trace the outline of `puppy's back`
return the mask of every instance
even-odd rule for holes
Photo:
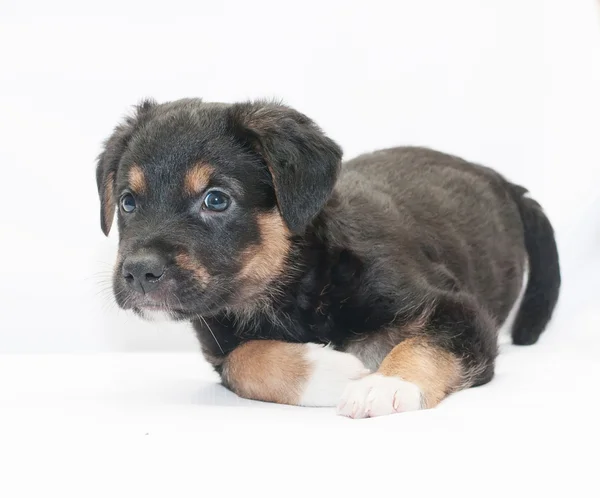
[[[336,187],[348,225],[357,224],[351,243],[362,256],[377,261],[384,257],[388,262],[388,273],[393,278],[405,278],[412,273],[412,267],[419,267],[419,273],[428,275],[427,284],[435,286],[453,286],[477,295],[494,316],[505,317],[519,294],[525,269],[526,253],[523,224],[508,182],[492,169],[470,163],[460,158],[425,148],[403,147],[383,150],[359,156],[345,163]],[[393,275],[395,267],[399,274]]]

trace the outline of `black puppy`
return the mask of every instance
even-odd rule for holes
[[[489,382],[493,376],[498,330],[518,298],[528,270],[528,281],[511,333],[516,344],[534,344],[551,317],[559,294],[560,270],[553,229],[537,203],[492,170],[448,155],[422,148],[395,148],[364,155],[341,165],[342,151],[309,118],[285,106],[267,102],[217,104],[190,99],[162,104],[146,101],[113,132],[98,160],[97,175],[103,233],[108,234],[117,207],[120,242],[114,277],[114,294],[119,305],[148,318],[158,314],[193,323],[205,355],[221,376],[224,385],[241,396],[265,401],[314,406],[338,406],[338,413],[354,417],[366,417],[435,406],[451,392]]]

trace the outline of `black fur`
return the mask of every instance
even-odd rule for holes
[[[114,206],[107,206],[106,188],[115,191],[114,176],[111,180],[111,175],[116,175],[118,168],[123,156],[126,151],[134,131],[144,124],[144,121],[148,111],[155,105],[152,100],[146,100],[136,107],[135,116],[126,118],[124,122],[116,127],[112,135],[105,141],[103,150],[98,159],[98,166],[96,170],[96,180],[101,202],[101,227],[104,234],[109,235],[114,214]]]
[[[559,296],[561,281],[558,252],[553,229],[548,219],[544,214],[540,205],[532,199],[523,197],[527,190],[514,185],[512,189],[514,199],[518,206],[524,226],[525,243],[529,257],[529,277],[524,296],[513,326],[512,334],[513,342],[519,345],[530,345],[536,342],[550,320]]]
[[[148,305],[149,296],[134,296],[125,288],[119,268],[125,256],[143,250],[158,251],[170,261],[167,281],[152,302],[170,310],[172,318],[191,320],[207,357],[219,372],[228,353],[249,339],[278,339],[291,342],[332,343],[337,349],[354,353],[373,369],[394,346],[415,333],[427,334],[431,341],[461,358],[470,385],[482,384],[492,379],[498,328],[504,322],[521,289],[527,259],[531,276],[512,336],[517,344],[535,343],[550,318],[558,296],[560,280],[556,248],[551,226],[537,203],[523,197],[525,190],[513,185],[492,170],[440,152],[412,147],[390,149],[359,156],[340,167],[341,149],[307,117],[287,107],[271,103],[207,104],[192,99],[159,105],[147,102],[138,108],[137,115],[118,127],[99,160],[97,177],[101,199],[108,173],[115,173],[115,200],[127,188],[127,170],[135,163],[143,167],[150,188],[134,217],[119,212],[120,256],[115,275],[115,292],[120,306],[139,310]],[[266,242],[256,220],[277,208],[291,233],[283,272],[274,271],[261,292],[242,299],[246,284],[238,280],[246,254]],[[214,181],[236,195],[235,210],[211,220],[197,214],[197,199],[188,199],[180,192],[185,172],[197,160],[211,164],[216,170]],[[192,255],[210,275],[209,284],[202,286],[173,262],[179,250]],[[411,324],[421,324],[416,333]]]
[[[318,213],[331,194],[336,180],[341,162],[342,152],[339,146],[324,135],[318,127],[305,116],[292,109],[264,102],[234,105],[230,109],[230,120],[235,136],[247,143],[262,156],[273,176],[279,208],[284,219],[291,230],[296,233],[302,233],[308,224]]]

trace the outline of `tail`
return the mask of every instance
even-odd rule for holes
[[[519,345],[530,345],[536,343],[550,320],[558,300],[561,283],[561,278],[558,252],[552,225],[544,213],[541,206],[534,200],[523,195],[528,192],[524,188],[510,183],[509,187],[514,200],[518,206],[524,229],[525,244],[529,259],[529,276],[522,302],[512,327],[512,335],[513,343]]]

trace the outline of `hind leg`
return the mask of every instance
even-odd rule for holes
[[[349,383],[338,406],[338,414],[355,418],[371,417],[434,407],[452,392],[489,382],[493,376],[494,361],[496,354],[496,329],[484,311],[480,309],[467,296],[460,299],[454,298],[441,300],[425,318],[421,317],[406,328],[405,339],[393,348],[383,360],[377,372],[359,380]]]

